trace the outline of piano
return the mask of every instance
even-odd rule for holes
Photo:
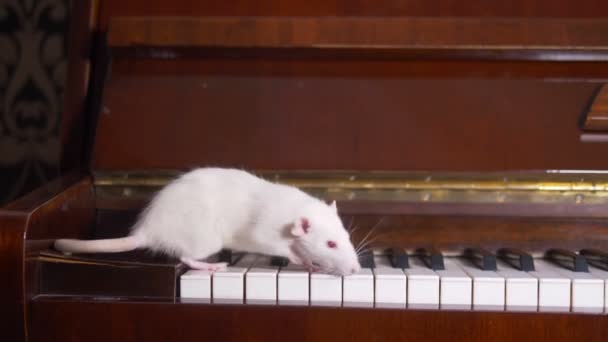
[[[69,63],[62,130],[62,176],[0,209],[0,307],[3,341],[302,341],[487,340],[604,341],[608,339],[608,40],[607,1],[513,1],[507,5],[474,1],[358,1],[329,0],[285,3],[273,0],[230,3],[96,0],[72,2]],[[177,260],[141,251],[99,255],[62,255],[51,247],[56,238],[105,238],[123,236],[155,192],[183,170],[208,165],[245,168],[269,180],[294,185],[324,200],[337,200],[339,212],[361,254],[362,271],[346,278],[308,272],[278,257],[225,250],[209,258],[229,262],[228,269],[214,273],[191,270]]]

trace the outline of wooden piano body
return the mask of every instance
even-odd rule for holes
[[[608,173],[608,106],[608,20],[601,17],[608,9],[604,1],[520,1],[489,5],[479,1],[416,1],[356,2],[333,0],[285,3],[277,1],[227,3],[140,1],[121,1],[75,2],[71,38],[69,85],[63,125],[65,175],[0,210],[0,256],[3,341],[115,340],[128,341],[353,340],[372,341],[405,340],[560,340],[608,341],[608,320],[604,314],[306,307],[186,303],[179,299],[179,276],[187,269],[177,261],[139,253],[99,256],[61,257],[49,249],[54,238],[67,237],[88,238],[122,236],[152,193],[180,170],[207,165],[243,167],[278,181],[290,183],[328,199],[336,199],[343,219],[361,227],[352,238],[359,242],[376,222],[383,222],[372,247],[400,246],[409,250],[432,247],[452,255],[474,245],[491,251],[512,246],[541,257],[548,248],[608,250]]]

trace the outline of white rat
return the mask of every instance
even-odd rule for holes
[[[199,168],[184,174],[160,190],[141,214],[127,237],[113,239],[93,240],[62,239],[55,241],[55,248],[65,253],[100,253],[129,251],[139,248],[145,248],[176,257],[191,268],[214,271],[225,267],[226,263],[208,263],[200,261],[225,248],[237,251],[286,257],[293,263],[305,265],[309,270],[338,275],[348,275],[358,272],[360,265],[349,236],[338,215],[335,201],[328,204],[294,187],[270,182],[238,169],[212,168]]]

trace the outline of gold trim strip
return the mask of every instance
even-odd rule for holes
[[[417,191],[436,190],[477,191],[528,191],[561,192],[567,191],[582,192],[603,192],[608,191],[608,174],[602,173],[571,173],[563,174],[544,172],[516,173],[432,173],[382,172],[306,171],[261,171],[254,173],[269,180],[292,185],[300,188],[332,191],[347,190],[412,190]],[[172,179],[179,175],[178,171],[142,171],[138,172],[95,173],[95,185],[99,187],[161,187],[165,185]]]

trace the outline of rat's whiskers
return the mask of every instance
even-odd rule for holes
[[[379,220],[379,222],[375,224],[365,236],[359,243],[356,249],[357,250],[369,239],[371,235],[380,225],[384,220],[385,218],[384,216],[383,218]]]

